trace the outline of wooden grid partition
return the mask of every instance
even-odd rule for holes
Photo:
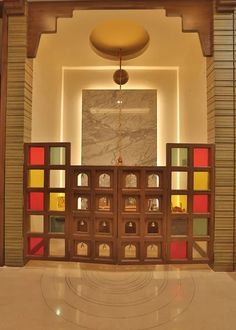
[[[214,150],[212,145],[173,144],[167,144],[167,167],[85,166],[70,166],[70,143],[33,143],[25,145],[25,170],[24,175],[25,199],[25,260],[34,259],[71,260],[75,261],[124,264],[189,263],[211,263],[213,258],[213,252],[214,170]]]

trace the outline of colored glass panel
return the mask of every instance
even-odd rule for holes
[[[206,241],[196,241],[193,243],[192,254],[192,258],[195,259],[204,259],[208,257],[208,242]]]
[[[29,150],[29,165],[44,165],[45,163],[45,151],[44,147],[30,147]]]
[[[170,259],[186,259],[187,257],[187,242],[185,241],[172,241],[170,244]]]
[[[38,170],[34,169],[36,170],[29,170],[28,177],[28,187],[33,188],[43,188],[44,186],[44,170]]]
[[[50,170],[50,184],[49,182],[50,188],[64,188],[65,186],[65,170]]]
[[[42,215],[30,215],[30,229],[29,227],[30,232],[35,233],[33,232],[38,233],[43,233],[44,231],[44,216]]]
[[[50,150],[50,165],[65,165],[65,147],[51,147]]]
[[[194,167],[205,167],[209,166],[209,149],[207,148],[194,148]]]
[[[39,211],[43,211],[44,209],[44,193],[42,192],[29,192],[28,206],[29,210]]]
[[[208,235],[208,219],[206,218],[194,218],[193,221],[193,235],[196,236],[204,236]]]
[[[188,173],[186,172],[172,172],[171,183],[171,189],[174,190],[187,190],[188,186]]]
[[[171,166],[181,166],[186,167],[188,164],[188,149],[186,148],[172,148],[171,151]]]
[[[187,235],[187,220],[185,219],[172,219],[171,226],[171,235]]]
[[[65,239],[59,238],[51,238],[49,241],[49,256],[62,257],[66,256],[65,255]]]
[[[208,190],[209,188],[209,173],[207,172],[194,172],[194,190]]]
[[[55,233],[64,233],[65,229],[65,217],[63,216],[50,216],[49,223],[49,231]]]
[[[187,211],[187,195],[172,195],[171,198],[171,209],[172,213],[186,213]]]
[[[31,255],[38,256],[42,256],[44,255],[44,251],[43,238],[39,237],[32,237],[28,238],[28,254]]]
[[[50,193],[50,204],[49,202],[50,211],[65,211],[65,193],[59,193],[54,192]]]
[[[193,198],[193,213],[208,213],[209,211],[208,195],[194,195]]]

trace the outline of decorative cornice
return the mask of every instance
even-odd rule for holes
[[[32,58],[36,56],[41,34],[44,33],[55,33],[57,30],[57,19],[61,17],[72,17],[73,10],[86,9],[165,9],[168,16],[182,17],[182,28],[183,32],[198,32],[200,38],[202,49],[204,56],[211,56],[213,47],[212,45],[213,17],[213,0],[149,0],[145,1],[133,0],[78,0],[76,1],[61,1],[55,2],[51,1],[47,2],[28,2],[28,56]]]
[[[25,12],[25,0],[3,0],[2,8],[8,16],[9,15],[23,15]]]
[[[235,10],[236,6],[236,0],[218,0],[214,1],[216,2],[216,11],[219,12],[233,12]]]

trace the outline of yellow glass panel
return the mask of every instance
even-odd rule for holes
[[[208,190],[209,188],[209,173],[207,172],[194,172],[194,190]]]
[[[65,211],[65,193],[50,193],[50,211]]]
[[[32,188],[33,187],[39,188],[43,188],[44,186],[44,170],[38,170],[34,169],[36,170],[29,170],[28,181],[28,186]]]
[[[174,213],[186,213],[187,211],[187,195],[172,195],[171,198],[171,211]]]

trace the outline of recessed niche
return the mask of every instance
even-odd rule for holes
[[[129,175],[128,173],[125,177],[125,188],[137,188],[138,184],[137,180],[137,176],[135,174],[131,173]]]
[[[88,244],[84,242],[79,242],[77,245],[77,255],[80,256],[88,256],[89,253],[88,248]]]
[[[80,219],[78,220],[77,221],[77,231],[83,233],[88,233],[88,221],[84,219]]]
[[[136,226],[136,222],[135,222],[131,220],[130,220],[126,222],[125,225],[125,234],[134,234],[138,233],[135,231],[137,231]]]
[[[156,244],[149,244],[148,246],[147,244],[146,251],[146,257],[149,258],[158,258],[159,256],[159,246]]]
[[[99,257],[110,257],[111,254],[110,247],[108,244],[102,243],[103,244],[99,244],[98,251]]]
[[[158,212],[160,210],[159,199],[157,198],[151,198],[147,199],[147,211],[150,212]]]
[[[110,188],[111,186],[111,179],[110,175],[106,173],[101,173],[103,174],[99,175],[99,187],[102,188]]]
[[[77,209],[80,210],[84,210],[84,211],[89,209],[89,199],[87,197],[81,196],[77,198]]]
[[[89,179],[87,174],[85,173],[79,173],[77,176],[77,186],[82,187],[88,187],[89,183]]]
[[[129,196],[131,197],[126,197],[125,200],[125,209],[124,207],[125,212],[136,212],[137,210],[137,199],[138,198],[134,197]]]
[[[124,257],[127,258],[137,258],[137,250],[135,245],[133,244],[129,244],[125,246],[124,251]]]
[[[159,234],[159,229],[160,231],[158,220],[157,222],[154,218],[153,220],[148,220],[147,225],[147,233],[150,234]]]
[[[98,210],[100,211],[107,212],[111,211],[111,198],[107,196],[103,196],[98,198]]]
[[[152,174],[148,175],[148,185],[147,183],[148,188],[159,188],[160,186],[160,182],[159,175],[155,174]]]
[[[98,232],[101,233],[110,233],[110,222],[107,220],[100,220],[98,226]]]

